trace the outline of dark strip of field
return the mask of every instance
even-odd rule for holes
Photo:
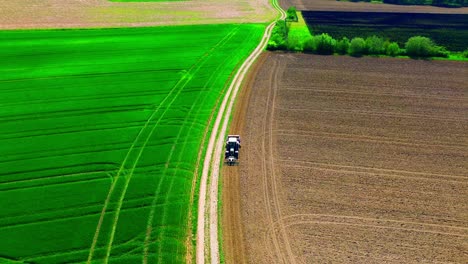
[[[336,38],[341,38],[345,36],[349,38],[358,37],[367,37],[373,35],[381,36],[392,41],[397,41],[402,47],[409,37],[417,35],[429,37],[436,43],[443,46],[452,51],[462,51],[468,48],[468,15],[460,14],[439,14],[405,13],[371,12],[341,12],[319,11],[302,11],[303,16],[310,29],[314,34],[327,33]]]

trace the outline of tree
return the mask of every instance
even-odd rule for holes
[[[448,57],[448,52],[442,47],[437,45],[429,38],[421,36],[414,36],[409,39],[405,44],[406,54],[411,57]]]
[[[285,50],[286,48],[286,40],[287,30],[285,21],[279,20],[276,24],[269,41],[267,45],[267,49],[270,50]]]
[[[329,35],[325,33],[321,33],[323,34],[313,36],[311,42],[312,40],[312,51],[317,53],[320,54],[326,55],[333,54],[334,50],[335,50],[336,40],[334,39]]]
[[[347,53],[349,48],[350,42],[348,38],[347,37],[343,37],[341,40],[336,43],[335,50],[337,53],[343,55]]]
[[[295,35],[290,35],[288,36],[287,45],[287,49],[291,51],[303,51],[304,47],[304,43],[302,39],[299,36]]]
[[[304,49],[303,50],[307,52],[315,52],[315,49],[313,37],[305,41],[304,45]]]
[[[462,55],[464,58],[468,58],[468,48],[464,51],[463,51]]]
[[[363,55],[364,53],[365,55],[366,44],[364,39],[359,37],[356,37],[351,40],[349,48],[349,53],[351,56],[355,56],[358,57]]]
[[[383,39],[375,35],[367,38],[366,37],[365,43],[366,41],[366,48],[367,54],[374,55],[384,54],[385,52],[384,41]]]
[[[294,6],[290,6],[292,7],[289,7],[286,13],[287,13],[287,16],[286,21],[297,22],[298,20],[296,7]]]
[[[393,42],[389,44],[386,49],[386,54],[393,57],[399,55],[400,53],[400,49],[399,45],[395,42]]]

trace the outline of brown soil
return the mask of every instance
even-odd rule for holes
[[[239,166],[235,166],[231,167],[223,166],[222,175],[222,197],[223,205],[222,207],[223,249],[225,253],[226,263],[231,263],[240,264],[247,263],[244,244],[242,219],[240,213],[240,181]],[[250,100],[251,89],[255,80],[255,75],[263,64],[267,57],[267,53],[263,53],[254,64],[245,79],[242,89],[239,93],[237,98],[232,121],[229,127],[229,134],[243,134],[245,116]]]
[[[399,5],[381,4],[377,4],[362,2],[349,2],[333,0],[279,0],[281,6],[285,10],[291,6],[296,6],[298,10],[332,11],[345,11],[378,12],[403,12],[432,13],[451,13],[468,14],[468,7],[460,8],[445,8],[429,6],[409,6]]]
[[[227,263],[423,263],[446,262],[465,263],[468,259],[468,134],[467,63],[444,61],[420,61],[405,59],[353,58],[345,56],[321,56],[298,54],[267,53],[262,66],[257,68],[249,85],[248,107],[241,105],[233,123],[236,132],[240,131],[242,137],[241,164],[237,167],[223,168],[223,233]]]
[[[274,18],[275,13],[267,0],[199,0],[152,2],[111,2],[107,0],[9,0],[1,2],[0,13],[0,29],[37,28],[119,27],[166,25],[179,25],[223,23],[259,22],[267,22]]]

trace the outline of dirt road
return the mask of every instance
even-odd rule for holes
[[[386,263],[447,262],[464,263],[468,257],[468,204],[468,147],[468,129],[466,88],[468,68],[466,63],[442,61],[420,61],[401,59],[360,58],[270,53],[263,60],[250,84],[250,93],[244,94],[249,106],[241,104],[232,124],[242,135],[241,165],[235,168],[223,168],[224,200],[223,233],[227,263]],[[244,115],[243,122],[236,119]]]
[[[218,192],[221,158],[224,151],[225,138],[234,103],[241,85],[250,68],[261,54],[265,48],[275,24],[275,21],[266,26],[265,32],[258,46],[242,64],[234,77],[222,102],[211,133],[206,152],[200,185],[197,226],[196,251],[196,263],[199,264],[205,263],[205,259],[209,259],[212,264],[220,263],[218,233],[219,222],[218,219]],[[282,11],[274,0],[272,5],[277,9],[280,14],[279,18],[283,19],[287,16],[283,10]],[[208,190],[208,181],[210,185]],[[209,244],[205,241],[208,240]],[[209,207],[205,205],[209,204]]]

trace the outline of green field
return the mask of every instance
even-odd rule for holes
[[[302,45],[304,45],[303,41],[306,41],[312,37],[308,27],[303,17],[301,12],[297,12],[297,22],[287,22],[288,28],[289,28],[288,35],[288,39],[293,42],[295,43],[302,42],[301,46]]]
[[[204,133],[234,70],[259,42],[265,26],[244,24],[117,29],[10,31],[0,31],[0,187],[0,262],[7,259],[35,263],[83,263],[90,259],[92,263],[140,263],[147,257],[148,263],[184,263],[187,251],[186,242],[190,232],[188,217],[194,172]]]

